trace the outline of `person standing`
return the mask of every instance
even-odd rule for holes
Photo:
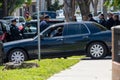
[[[94,19],[92,14],[89,14],[88,17],[88,21],[90,21],[98,23],[95,19]]]
[[[114,23],[113,16],[113,14],[112,13],[108,13],[108,18],[109,18],[106,23],[107,28],[110,30]]]
[[[88,16],[84,15],[82,17],[83,22],[84,21],[88,21]]]
[[[49,16],[46,15],[42,21],[40,23],[40,32],[47,28],[49,25],[48,20],[49,22]]]
[[[104,17],[104,14],[100,14],[99,19],[99,24],[104,25],[102,26],[106,27],[106,21]]]
[[[113,15],[113,19],[114,21],[113,26],[115,26],[120,25],[119,15]]]
[[[26,21],[30,21],[32,19],[29,13],[30,12],[26,12],[25,17]]]
[[[11,21],[12,23],[10,26],[10,30],[11,36],[10,34],[11,40],[11,41],[16,40],[22,39],[22,35],[21,35],[19,30],[17,26],[16,25],[16,19],[14,19]]]

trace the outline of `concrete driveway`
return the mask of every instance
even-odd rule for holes
[[[60,73],[54,75],[47,80],[112,80],[112,60],[110,59],[98,60],[84,59],[86,60],[82,60],[78,63],[70,68],[60,72]]]

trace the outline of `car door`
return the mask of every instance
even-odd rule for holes
[[[59,36],[54,36],[56,32],[56,29],[59,27],[63,27],[64,30],[64,25],[59,25],[54,27],[55,29],[55,30],[52,28],[47,29],[46,31],[42,33],[41,44],[41,52],[43,56],[47,55],[52,56],[62,54],[60,53],[64,52],[63,45],[63,35]],[[37,51],[38,50],[34,51],[37,52]],[[37,43],[37,40],[36,41]]]
[[[78,23],[74,23],[72,24],[68,24],[66,28],[67,31],[66,32],[64,35],[64,49],[66,52],[77,51],[83,51],[84,50],[87,43],[90,39],[89,38],[90,33],[86,26],[83,24]]]

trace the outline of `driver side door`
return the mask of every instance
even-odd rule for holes
[[[59,25],[57,26],[53,27],[55,28],[50,28],[45,31],[45,33],[44,31],[42,35],[43,37],[41,40],[41,52],[43,56],[48,56],[46,55],[53,56],[63,55],[60,53],[64,52],[63,45],[63,35],[59,36],[53,36],[55,33],[57,28],[59,27],[63,27],[64,30],[64,25]]]

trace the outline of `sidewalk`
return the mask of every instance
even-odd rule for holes
[[[62,71],[59,73],[54,75],[47,80],[112,80],[112,60],[110,59],[108,60],[83,60],[78,63],[70,68],[64,71]]]

